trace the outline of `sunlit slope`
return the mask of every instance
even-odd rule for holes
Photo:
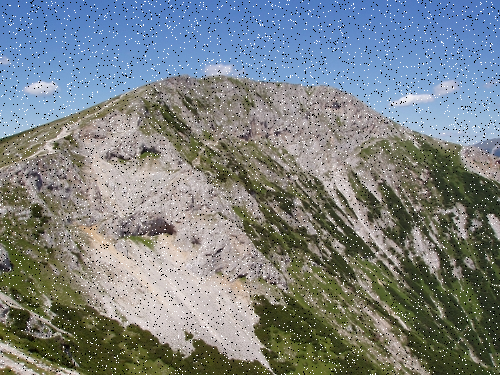
[[[497,374],[500,317],[498,312],[500,211],[498,183],[466,169],[461,148],[415,133],[383,117],[347,93],[328,87],[307,87],[220,77],[201,79],[179,77],[150,84],[74,116],[1,141],[3,149],[0,241],[8,252],[13,269],[0,275],[4,304],[12,307],[2,322],[3,337],[30,354],[82,373],[271,373],[344,373]],[[496,174],[497,163],[489,163],[488,171]]]

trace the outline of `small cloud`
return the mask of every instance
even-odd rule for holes
[[[458,83],[454,80],[442,81],[439,85],[434,87],[433,94],[410,94],[395,101],[390,103],[391,106],[409,106],[415,103],[426,103],[433,102],[436,97],[443,96],[450,94],[454,92],[458,91],[459,87]]]
[[[207,76],[221,76],[219,75],[228,76],[233,76],[235,77],[244,74],[244,72],[235,70],[233,65],[217,64],[213,65],[207,65],[204,69],[206,77]]]
[[[432,102],[434,99],[433,95],[429,94],[410,94],[406,96],[399,99],[399,100],[395,101],[390,104],[392,106],[409,106],[415,103],[423,103]]]
[[[58,88],[58,86],[56,83],[52,82],[39,81],[31,84],[23,89],[23,90],[26,94],[35,95],[50,95],[54,93]]]
[[[0,65],[9,65],[10,63],[10,59],[9,59],[6,57],[0,56]]]
[[[438,96],[442,96],[450,94],[454,92],[458,91],[459,87],[458,83],[454,80],[447,80],[449,81],[444,81],[438,85],[434,87],[434,95]]]
[[[499,84],[500,82],[500,80],[496,79],[495,79],[493,80],[492,80],[484,85],[487,88],[491,88]]]

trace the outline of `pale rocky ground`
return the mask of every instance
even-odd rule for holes
[[[221,348],[229,357],[250,360],[257,359],[263,363],[267,363],[260,350],[261,345],[253,333],[253,325],[258,322],[258,318],[253,312],[249,293],[239,280],[231,281],[219,274],[203,275],[189,269],[192,254],[177,247],[173,236],[159,235],[153,249],[130,240],[120,240],[114,245],[97,232],[95,228],[82,228],[92,239],[88,252],[90,259],[86,260],[84,267],[89,267],[94,275],[94,279],[81,281],[82,288],[95,298],[94,305],[99,305],[106,311],[107,315],[134,323],[150,331],[163,342],[167,342],[175,349],[179,349],[187,354],[193,350],[191,343],[185,340],[185,331],[193,334],[195,338],[201,338],[209,344]]]
[[[500,182],[500,167],[499,158],[480,149],[475,147],[463,147],[461,154],[462,160],[467,168],[474,172],[479,174],[483,176]]]

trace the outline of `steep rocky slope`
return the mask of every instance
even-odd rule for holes
[[[82,373],[275,373],[426,374],[437,373],[496,374],[499,359],[500,215],[497,159],[486,160],[470,151],[413,132],[380,115],[349,94],[329,87],[307,87],[220,77],[201,79],[178,77],[147,85],[68,118],[1,140],[1,202],[0,250],[2,318],[0,337],[29,356]]]
[[[500,138],[492,138],[494,139],[489,139],[478,143],[473,146],[492,154],[496,156],[500,156]]]

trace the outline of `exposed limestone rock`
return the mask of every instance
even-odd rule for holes
[[[7,324],[7,319],[10,308],[7,304],[1,303],[0,304],[0,322],[4,323],[2,324]]]
[[[251,281],[260,277],[272,284],[278,285],[286,290],[287,285],[283,276],[255,247],[245,234],[237,226],[225,220],[211,221],[194,219],[179,229],[176,240],[176,245],[185,250],[190,247],[193,255],[193,260],[187,264],[189,269],[200,274],[207,275],[219,272],[227,276],[232,280],[239,277],[248,277]]]
[[[5,272],[11,271],[12,269],[12,264],[11,264],[8,252],[2,244],[0,244],[0,271]]]
[[[476,267],[473,260],[471,258],[467,257],[466,256],[463,260],[463,262],[466,266],[472,270],[475,270],[476,268]]]
[[[54,333],[50,327],[43,322],[36,318],[37,317],[32,316],[29,320],[27,324],[27,332],[28,332],[33,336],[39,338],[46,339],[50,338],[54,336]]]
[[[113,237],[121,238],[128,236],[140,236],[145,235],[152,236],[165,233],[170,234],[174,234],[176,231],[174,226],[166,221],[163,217],[152,213],[138,212],[123,219],[117,218],[109,224],[109,226],[106,231],[108,233]]]
[[[500,219],[498,218],[493,214],[492,214],[487,215],[487,216],[489,223],[493,230],[498,240],[499,239],[500,241]]]
[[[110,160],[114,158],[122,160],[130,160],[138,157],[143,154],[147,152],[158,155],[161,153],[155,145],[151,139],[148,139],[141,133],[138,132],[133,134],[129,137],[121,139],[112,148],[108,150],[104,156],[106,160]]]
[[[459,236],[463,239],[468,239],[468,230],[471,229],[467,227],[469,220],[466,209],[461,203],[457,203],[457,205],[453,208],[443,212],[447,214],[452,214],[452,218],[454,223],[457,227],[459,231]]]
[[[493,179],[500,182],[500,158],[499,158],[476,147],[467,146],[462,148],[461,155],[462,160],[465,166],[471,171],[487,178]]]
[[[462,280],[463,276],[461,267],[457,265],[457,261],[454,259],[453,258],[450,262],[450,263],[453,268],[452,267],[452,272],[453,276],[459,280]]]
[[[184,337],[184,330],[192,333],[195,338],[201,338],[211,345],[216,345],[230,357],[251,360],[256,358],[263,363],[268,363],[260,351],[261,346],[253,332],[253,325],[258,320],[250,308],[251,299],[238,280],[232,282],[223,276],[208,272],[204,275],[196,272],[199,265],[189,252],[178,247],[174,236],[164,235],[157,236],[153,250],[138,242],[121,238],[114,246],[94,229],[84,228],[90,238],[88,256],[85,260],[87,266],[95,270],[93,280],[80,279],[82,290],[90,290],[95,299],[94,303],[105,309],[110,316],[116,316],[117,311],[130,322],[149,330],[163,342],[167,342],[175,349],[180,349],[187,354],[193,350],[192,345]],[[105,290],[105,295],[96,291]]]

